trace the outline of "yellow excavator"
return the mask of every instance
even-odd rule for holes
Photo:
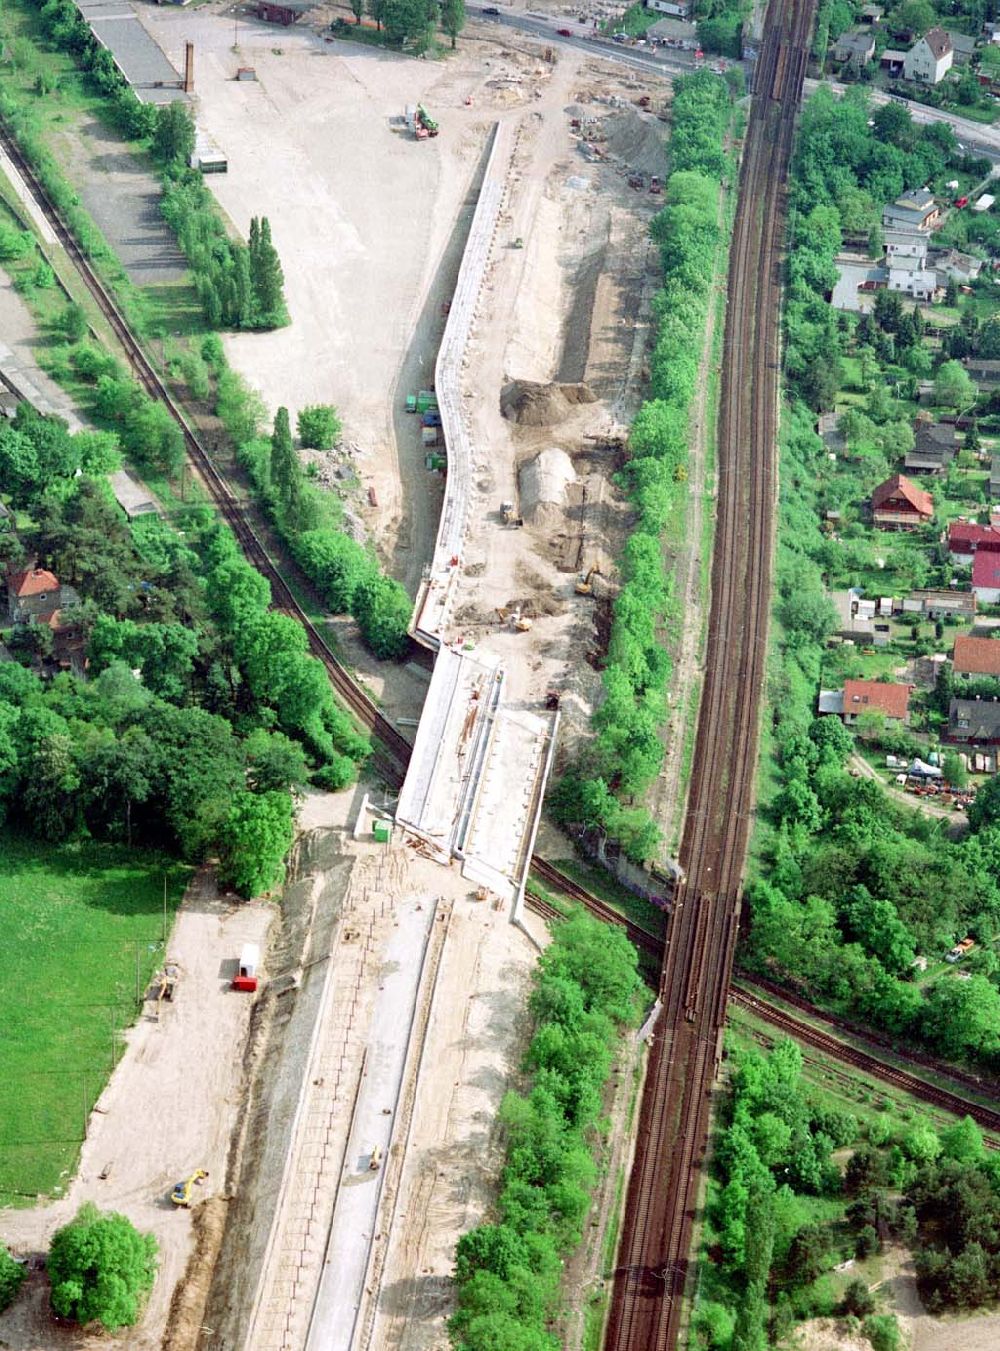
[[[192,1203],[194,1188],[201,1185],[202,1181],[209,1176],[207,1170],[197,1169],[190,1177],[177,1183],[171,1191],[171,1200],[174,1205],[181,1208],[190,1208]]]
[[[575,585],[575,593],[581,595],[591,595],[593,590],[591,583],[594,576],[604,576],[599,565],[595,564],[583,575],[578,579]]]

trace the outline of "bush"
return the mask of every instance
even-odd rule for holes
[[[100,1213],[92,1203],[85,1203],[70,1223],[57,1231],[53,1238],[47,1263],[51,1286],[51,1302],[54,1313],[83,1325],[96,1321],[109,1331],[136,1325],[143,1302],[155,1280],[157,1244],[153,1236],[140,1234],[125,1216],[115,1213]]]
[[[303,447],[324,450],[331,449],[340,437],[341,431],[341,423],[335,408],[330,405],[313,405],[302,409],[298,415],[297,422],[298,436]]]
[[[14,1299],[26,1275],[25,1268],[11,1257],[7,1249],[0,1244],[0,1311],[6,1309]]]
[[[20,230],[13,225],[5,221],[0,221],[0,261],[4,262],[15,261],[24,257],[34,249],[34,239],[30,232]]]
[[[898,1323],[895,1315],[873,1315],[865,1318],[861,1330],[871,1343],[873,1351],[897,1351],[901,1344],[901,1337]]]

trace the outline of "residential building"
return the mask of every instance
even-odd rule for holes
[[[874,642],[875,630],[875,618],[877,607],[874,600],[864,598],[857,588],[848,590],[827,593],[838,615],[837,635],[847,640],[867,645]]]
[[[838,38],[834,46],[833,57],[835,61],[857,68],[867,65],[873,59],[875,48],[875,36],[871,26],[847,31]]]
[[[961,591],[956,589],[938,590],[916,590],[903,600],[901,608],[904,614],[918,614],[934,620],[950,617],[973,619],[976,613],[976,599],[971,591]]]
[[[943,29],[936,27],[931,29],[915,42],[906,55],[903,68],[905,78],[914,82],[932,85],[938,84],[953,64],[954,52],[950,37]]]
[[[923,270],[926,266],[930,236],[924,231],[914,228],[884,229],[883,236],[887,266],[891,268],[909,267],[915,270]]]
[[[1000,553],[981,549],[976,552],[972,565],[972,589],[980,604],[1000,604]]]
[[[885,10],[881,7],[873,4],[867,4],[862,7],[859,16],[860,23],[875,26],[880,24]]]
[[[315,0],[259,0],[256,9],[257,17],[266,22],[277,24],[283,26],[290,26],[297,22],[301,17],[314,7]]]
[[[947,35],[952,47],[953,55],[953,63],[955,67],[966,66],[972,61],[977,45],[977,38],[948,30]]]
[[[911,296],[915,300],[932,303],[939,289],[936,272],[905,268],[890,268],[888,276],[888,289]]]
[[[33,567],[26,570],[8,572],[7,580],[8,616],[10,623],[26,623],[33,619],[40,619],[44,616],[50,616],[60,607],[62,590],[56,576],[48,570]]]
[[[972,380],[981,388],[1000,386],[1000,360],[985,359],[977,357],[968,357],[962,360],[962,364]]]
[[[922,418],[914,425],[915,443],[913,449],[905,454],[904,467],[908,470],[939,475],[945,472],[956,452],[956,433],[954,425],[929,422]]]
[[[843,689],[843,719],[846,726],[856,725],[860,717],[869,712],[881,713],[884,717],[908,725],[910,720],[909,699],[912,685],[866,680],[846,680]]]
[[[919,230],[928,231],[938,224],[941,218],[941,208],[930,191],[926,188],[905,192],[894,202],[883,209],[883,225],[886,230],[905,231]]]
[[[1000,455],[994,454],[991,460],[989,487],[990,499],[995,500],[1000,499]]]
[[[948,739],[970,745],[995,745],[1000,743],[1000,700],[964,699],[952,698],[949,704]]]
[[[953,670],[957,676],[985,676],[1000,677],[1000,639],[967,635],[958,635],[955,640],[953,652]]]
[[[873,516],[876,527],[884,529],[912,529],[928,522],[933,518],[933,502],[930,494],[920,489],[902,474],[896,474],[874,489],[871,500]]]
[[[982,260],[957,250],[951,249],[935,256],[933,266],[938,275],[952,278],[960,284],[967,284],[976,279],[979,275],[983,265]]]
[[[963,565],[971,565],[977,551],[981,549],[1000,552],[1000,529],[992,525],[986,526],[962,520],[956,520],[949,525],[947,540],[950,557],[953,562]]]
[[[689,19],[693,9],[693,0],[644,0],[645,8],[683,19]]]

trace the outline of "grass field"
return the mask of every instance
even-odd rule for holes
[[[120,1030],[134,1021],[137,963],[141,989],[162,961],[164,877],[167,883],[168,927],[191,870],[157,855],[91,844],[49,847],[0,831],[0,912],[4,937],[0,981],[0,1204],[15,1203],[58,1190],[75,1166],[86,1115],[104,1087],[112,1065],[112,1044],[121,1052]]]

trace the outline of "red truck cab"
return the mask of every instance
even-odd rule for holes
[[[956,209],[961,209],[967,206],[969,200],[968,196],[963,195],[954,200],[953,205]]]

